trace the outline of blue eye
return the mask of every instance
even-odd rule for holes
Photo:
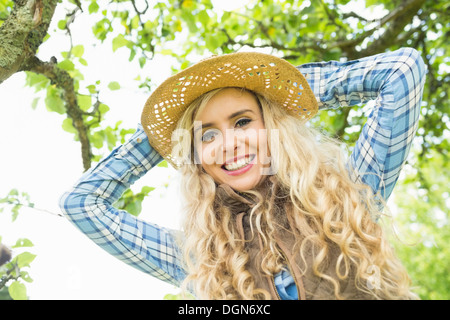
[[[216,130],[207,130],[202,136],[201,138],[202,142],[211,142],[215,137],[217,133]]]
[[[251,119],[245,118],[241,118],[243,119],[239,119],[236,123],[235,126],[240,127],[242,127],[246,125],[251,122]]]

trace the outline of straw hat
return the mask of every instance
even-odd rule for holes
[[[252,52],[240,52],[207,58],[167,79],[149,97],[142,112],[141,123],[152,147],[164,158],[177,169],[177,165],[171,154],[172,146],[171,139],[172,133],[175,129],[178,121],[188,106],[197,98],[203,94],[215,89],[225,87],[241,87],[260,94],[284,108],[299,118],[306,121],[314,116],[318,110],[318,105],[315,97],[306,80],[297,68],[287,61],[271,55]]]

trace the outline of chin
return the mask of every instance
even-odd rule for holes
[[[261,176],[251,178],[249,177],[245,179],[241,179],[244,181],[234,181],[224,182],[227,184],[232,188],[237,191],[243,192],[253,190],[257,188],[265,179],[266,176],[260,175]]]

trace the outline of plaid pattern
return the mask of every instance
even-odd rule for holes
[[[354,176],[370,186],[375,193],[380,192],[383,198],[387,200],[398,178],[401,168],[405,161],[416,131],[425,76],[425,67],[419,53],[413,49],[406,48],[392,52],[348,62],[328,62],[307,64],[297,67],[306,77],[318,100],[320,109],[344,107],[375,100],[375,104],[369,115],[349,160],[349,166],[358,174]],[[140,124],[136,132],[129,141],[114,150],[95,167],[86,172],[70,191],[66,192],[61,198],[60,205],[63,212],[70,221],[98,245],[114,256],[128,264],[161,280],[178,286],[186,276],[177,243],[177,231],[167,229],[142,221],[123,211],[114,208],[113,204],[127,188],[163,159],[150,145]],[[274,277],[278,291],[283,299],[297,298],[294,281],[287,271],[282,271]]]
[[[124,211],[114,208],[113,203],[117,201],[126,189],[149,170],[161,161],[162,157],[149,146],[148,140],[140,124],[138,130],[126,143],[112,151],[110,155],[104,159],[95,167],[86,172],[71,191],[67,192],[61,197],[60,204],[65,216],[98,245],[117,258],[159,279],[178,286],[185,276],[178,258],[176,240],[177,232],[140,220]]]
[[[281,300],[298,300],[298,293],[296,285],[294,280],[290,273],[287,269],[281,269],[283,270],[276,275],[275,274],[274,280],[275,286],[277,290],[277,292]]]
[[[387,200],[391,194],[407,156],[414,136],[417,130],[421,101],[425,79],[425,66],[419,52],[409,47],[395,51],[344,63],[338,62],[313,63],[304,65],[298,68],[306,77],[318,101],[320,109],[345,107],[374,100],[375,104],[369,115],[349,160],[350,171],[355,180],[359,180],[371,187],[374,193],[380,192],[383,199]]]

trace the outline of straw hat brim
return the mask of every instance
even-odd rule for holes
[[[152,147],[164,158],[177,169],[177,165],[171,154],[172,146],[171,137],[179,119],[187,108],[195,99],[212,90],[225,87],[240,87],[260,94],[288,111],[300,119],[307,120],[313,117],[318,112],[318,103],[307,81],[298,69],[286,60],[267,54],[251,52],[240,52],[220,56],[216,56],[203,60],[165,80],[149,97],[144,107],[141,118],[142,125]]]

